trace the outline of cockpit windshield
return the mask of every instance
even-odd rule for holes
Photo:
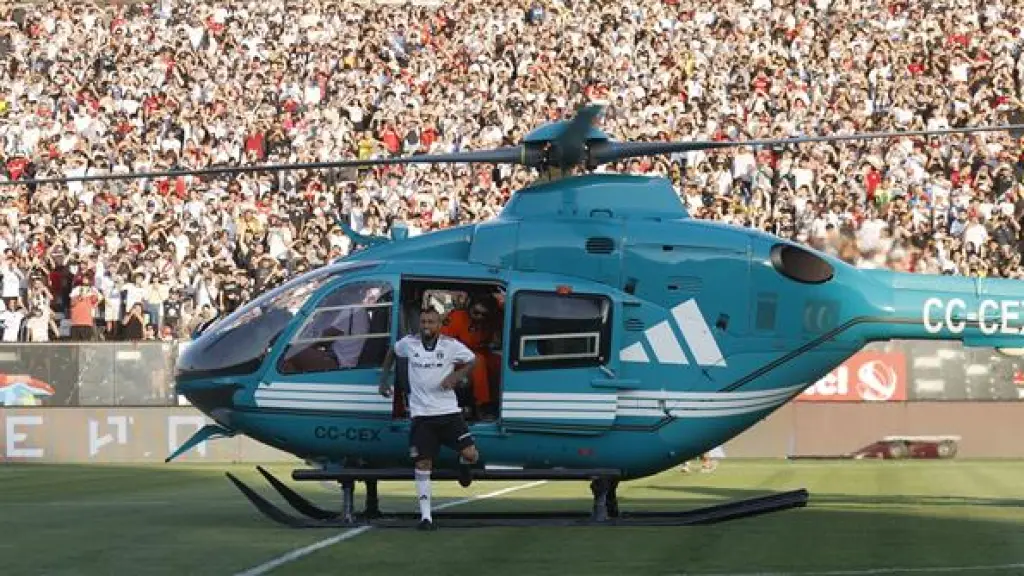
[[[178,377],[210,377],[232,374],[247,374],[257,370],[268,352],[305,303],[320,288],[340,275],[352,271],[352,267],[316,270],[294,279],[246,304],[228,316],[214,323],[194,341],[190,343],[179,357],[177,365]]]

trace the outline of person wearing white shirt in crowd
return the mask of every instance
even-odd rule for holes
[[[6,310],[0,313],[0,324],[3,330],[2,337],[2,342],[19,342],[23,323],[26,316],[26,310],[23,304],[17,299],[5,299],[7,302]]]
[[[25,323],[26,335],[27,342],[46,342],[50,341],[50,332],[60,334],[59,329],[54,320],[52,315],[45,315],[42,310],[37,309],[33,309]]]
[[[10,260],[5,258],[2,264],[0,264],[0,276],[3,276],[0,280],[0,296],[3,300],[8,302],[12,299],[16,299],[21,297],[22,285],[25,278],[24,272]]]
[[[145,276],[142,272],[136,272],[121,288],[123,295],[123,304],[125,310],[130,310],[136,304],[142,304],[146,294],[147,288]]]

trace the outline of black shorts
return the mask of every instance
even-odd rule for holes
[[[441,446],[446,446],[458,452],[475,444],[473,437],[461,413],[453,413],[444,415],[419,417],[413,418],[410,433],[410,455],[415,462],[426,459],[435,460],[439,454]]]
[[[92,341],[95,335],[95,326],[83,325],[73,325],[70,329],[70,336],[72,341]]]

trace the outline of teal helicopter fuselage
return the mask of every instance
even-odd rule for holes
[[[392,292],[386,339],[390,344],[409,330],[403,322],[403,285],[411,279],[501,284],[505,292],[498,419],[471,424],[484,464],[530,468],[615,468],[629,479],[654,474],[728,441],[772,413],[870,342],[897,339],[952,339],[973,346],[1016,348],[1024,346],[1021,318],[1024,289],[1021,282],[903,274],[856,268],[834,258],[759,231],[691,219],[667,180],[597,173],[518,190],[496,220],[374,245],[295,279],[249,303],[201,333],[179,357],[176,389],[229,434],[240,433],[308,460],[334,466],[409,467],[408,419],[392,417],[392,403],[378,395],[379,367],[299,372],[282,370],[282,361],[317,311],[332,308],[348,287],[370,283]],[[602,316],[585,334],[590,352],[567,358],[538,356],[537,342],[548,336],[531,328],[547,314],[557,316],[564,298],[589,302]],[[455,453],[447,451],[437,466],[455,466]]]

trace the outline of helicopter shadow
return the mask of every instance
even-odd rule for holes
[[[1024,507],[1024,498],[991,498],[953,495],[945,496],[908,494],[892,495],[878,495],[826,493],[811,491],[809,506],[817,504],[840,505],[879,506],[965,506],[1000,507]],[[773,492],[770,490],[740,489],[732,488],[719,488],[708,486],[675,486],[649,485],[644,490],[697,496],[693,498],[681,499],[675,502],[708,503],[716,502],[726,499],[756,498]]]

